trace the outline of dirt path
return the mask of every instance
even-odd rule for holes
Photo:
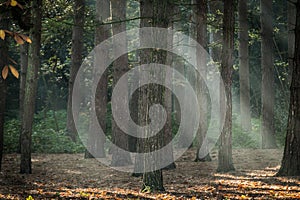
[[[194,154],[194,148],[185,153],[176,163],[177,166],[176,170],[164,171],[164,183],[166,191],[165,193],[146,194],[139,191],[142,185],[141,178],[132,177],[129,173],[120,172],[111,169],[92,159],[84,160],[82,154],[37,154],[33,155],[33,174],[29,175],[23,175],[19,174],[19,156],[14,154],[12,155],[5,155],[3,162],[3,171],[0,176],[0,199],[25,199],[31,195],[35,199],[227,199],[300,199],[300,181],[299,177],[288,178],[273,177],[278,169],[282,155],[282,150],[264,150],[242,149],[234,150],[234,162],[236,171],[224,174],[216,173],[217,162],[216,157],[216,153],[212,153],[213,161],[208,163],[197,163],[193,162]]]

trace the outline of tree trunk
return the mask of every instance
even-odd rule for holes
[[[68,93],[67,114],[67,135],[75,142],[77,139],[77,133],[74,122],[73,118],[72,109],[72,92],[75,79],[77,73],[81,65],[82,61],[83,42],[85,11],[85,0],[75,0],[74,7],[74,23],[72,37],[71,61],[70,72]]]
[[[120,129],[115,122],[114,117],[123,117],[121,116],[112,116],[112,134],[113,140],[118,149],[113,149],[112,159],[111,166],[124,166],[132,164],[131,158],[129,152],[129,136]],[[117,82],[122,76],[125,73],[129,70],[128,63],[128,55],[126,54],[120,57],[114,61],[113,66],[113,88]],[[111,4],[112,20],[117,21],[126,20],[126,0],[111,0]],[[126,31],[126,25],[124,21],[119,23],[114,23],[112,26],[113,35]],[[127,38],[122,38],[122,41],[119,41],[118,45],[118,48],[113,50],[116,55],[118,51],[127,51]],[[128,85],[123,85],[124,91],[128,91]],[[117,42],[113,38],[113,40],[113,42]]]
[[[248,17],[247,15],[248,11],[247,0],[239,0],[238,12],[239,14],[239,66],[239,74],[240,80],[239,78],[240,88],[240,114],[241,126],[243,130],[247,132],[251,131],[251,120],[250,99],[250,91],[249,68],[249,61],[248,42],[249,38],[248,33],[249,28],[248,27]]]
[[[295,33],[296,15],[296,10],[295,3],[298,1],[296,0],[289,0],[291,1],[287,1],[287,7],[288,11],[287,15],[288,21],[288,56],[289,72],[290,76],[289,77],[289,83],[291,83],[291,75],[293,71],[294,60],[295,42]]]
[[[224,84],[226,96],[226,109],[224,110],[221,109],[221,112],[226,112],[224,125],[221,133],[220,140],[220,144],[218,156],[218,165],[217,172],[226,172],[234,170],[232,159],[232,94],[231,90],[232,86],[233,59],[234,41],[234,34],[235,28],[234,30],[235,19],[234,15],[235,11],[234,9],[235,1],[233,0],[224,0],[223,35],[223,42],[222,55],[221,70],[221,74]],[[221,97],[220,99],[224,101],[223,92],[221,92]]]
[[[222,33],[221,29],[220,24],[222,24],[222,16],[218,13],[221,13],[223,9],[223,2],[220,0],[216,0],[212,1],[209,1],[209,10],[210,14],[214,15],[216,21],[211,28],[215,31],[213,31],[210,32],[210,48],[209,52],[214,62],[220,63],[221,61],[221,51],[222,37]]]
[[[201,72],[204,77],[197,77],[196,91],[199,99],[200,109],[200,121],[199,128],[197,132],[197,149],[195,161],[200,162],[211,161],[211,158],[209,154],[205,155],[205,157],[199,157],[199,153],[200,149],[203,144],[204,139],[207,133],[208,122],[207,117],[208,98],[205,85],[206,75],[207,59],[205,54],[199,49],[197,49],[197,64]],[[196,39],[199,44],[205,49],[207,48],[207,0],[196,0],[196,4],[195,11],[197,17],[196,20]]]
[[[141,11],[141,17],[152,17],[152,19],[145,19],[141,20],[141,27],[151,26],[156,27],[160,27],[167,28],[169,22],[168,16],[168,12],[169,6],[168,1],[162,1],[156,0],[150,1],[142,0],[140,1]],[[149,109],[153,104],[157,104],[164,105],[163,93],[164,95],[164,88],[160,85],[152,84],[147,86],[142,90],[141,97],[141,101],[139,113],[142,115],[139,119],[140,121],[140,125],[149,124]],[[160,162],[161,158],[153,157],[144,159],[145,172],[143,175],[143,190],[156,191],[164,191],[163,182],[162,170],[155,165],[153,167],[153,163]],[[164,134],[164,130],[162,130],[154,136],[142,140],[141,145],[143,152],[153,152],[161,149],[164,145],[165,141],[161,134]],[[159,50],[146,50],[146,53],[141,53],[140,57],[142,64],[158,63],[162,64],[166,64],[167,53]],[[161,38],[161,42],[167,47],[167,38]],[[146,38],[141,37],[141,43],[143,43]]]
[[[4,133],[4,120],[5,116],[6,98],[7,92],[6,85],[6,81],[0,75],[0,92],[1,90],[0,97],[0,172],[2,168],[3,145]],[[0,39],[0,67],[1,71],[6,64],[7,66],[8,56],[8,46],[6,40],[4,40]],[[5,10],[6,8],[1,7],[0,10],[0,27],[4,28],[2,29],[7,29],[8,25],[8,21],[6,16],[3,15],[5,15],[3,9]]]
[[[262,78],[262,93],[261,91],[262,99],[262,119],[261,126],[262,144],[262,148],[265,149],[276,148],[275,132],[274,119],[274,105],[275,99],[274,76],[274,71],[273,48],[273,39],[272,12],[273,14],[272,7],[272,1],[268,0],[260,0],[261,12],[261,56]]]
[[[104,147],[105,141],[105,137],[102,136],[102,134],[93,134],[98,131],[94,129],[96,129],[96,124],[99,121],[101,127],[105,134],[106,130],[106,124],[107,102],[107,88],[108,76],[106,71],[102,76],[100,80],[96,91],[95,104],[95,109],[98,119],[91,119],[90,125],[90,129],[88,137],[88,142],[89,149],[93,152],[85,151],[85,158],[92,158],[94,157],[101,158],[105,157],[105,152]],[[111,25],[100,25],[110,17],[110,0],[96,0],[96,21],[97,25],[95,35],[95,45],[99,45],[102,42],[110,37],[111,33]],[[94,63],[100,62],[99,60]]]
[[[20,121],[22,121],[23,114],[24,108],[24,99],[25,91],[26,77],[28,65],[28,51],[29,45],[26,43],[24,43],[24,44],[20,46],[20,71],[21,73],[20,78],[20,82],[19,101],[19,107],[20,111],[19,113]],[[19,141],[18,153],[22,152],[21,151],[21,134],[20,132]],[[21,131],[21,126],[20,129]]]
[[[292,77],[292,80],[290,90],[290,102],[289,117],[288,122],[287,133],[283,158],[281,167],[277,175],[282,176],[300,176],[300,130],[300,120],[299,122],[300,116],[300,78],[299,80],[300,74],[300,1],[298,0],[296,5],[297,13],[296,17],[295,40],[295,53]]]
[[[42,8],[42,0],[36,0],[32,2],[32,18],[31,16],[33,26],[30,31],[30,36],[32,43],[29,48],[29,52],[28,67],[25,87],[24,104],[23,116],[22,121],[21,144],[21,156],[20,173],[24,173],[28,174],[32,173],[31,162],[31,142],[32,128],[34,116],[35,105],[35,101],[37,89],[38,75],[38,70],[40,67],[40,50],[41,44]]]

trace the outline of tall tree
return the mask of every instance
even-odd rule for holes
[[[118,149],[113,149],[112,160],[111,166],[124,166],[132,164],[131,158],[129,152],[128,153],[129,147],[129,136],[120,129],[117,125],[114,119],[112,121],[112,134],[113,140]],[[126,31],[126,25],[124,21],[126,18],[126,0],[111,0],[111,4],[112,20],[120,23],[113,23],[112,26],[113,35]],[[128,63],[128,55],[126,54],[120,57],[114,61],[113,66],[113,85],[115,85],[120,77],[129,70]],[[127,51],[127,37],[121,39],[123,41],[119,41],[117,49],[113,49],[114,53],[118,51]],[[123,87],[123,89],[128,92],[128,85]],[[113,42],[116,42],[113,38]],[[113,117],[119,117],[118,115]]]
[[[287,6],[288,12],[287,10],[288,26],[288,55],[289,71],[291,75],[292,73],[294,61],[295,42],[295,33],[296,15],[296,9],[295,5],[297,1],[298,0],[289,0],[291,1],[287,1]]]
[[[288,123],[285,145],[284,153],[281,167],[277,175],[284,176],[300,176],[300,130],[299,132],[300,126],[300,78],[299,80],[300,74],[300,0],[298,0],[296,4],[296,12],[297,12],[296,16],[295,39],[295,53],[292,76],[292,80],[290,90],[290,103]]]
[[[275,132],[274,117],[275,90],[274,83],[274,73],[273,46],[273,22],[272,17],[273,9],[272,1],[268,0],[260,0],[260,5],[261,35],[261,61],[262,75],[262,79],[261,102],[262,106],[261,111],[262,116],[261,119],[261,128],[262,144],[262,148],[266,149],[271,148],[276,148]]]
[[[247,15],[248,11],[247,0],[239,0],[238,10],[239,18],[239,69],[240,97],[240,112],[241,126],[244,131],[251,131],[251,121],[250,98],[250,90],[249,69],[249,57],[248,42],[249,38],[248,31],[249,30],[248,25],[248,17]]]
[[[99,121],[100,125],[105,133],[106,128],[107,98],[107,89],[108,75],[106,71],[102,76],[100,80],[96,91],[95,104],[95,109],[98,119],[91,119],[87,143],[88,147],[92,152],[86,151],[85,154],[85,158],[91,158],[95,157],[100,158],[105,157],[105,152],[104,148],[105,138],[102,134],[97,134],[96,125]],[[96,0],[96,18],[95,45],[99,45],[102,42],[110,37],[111,33],[111,26],[107,24],[106,25],[102,24],[107,21],[110,17],[110,0]],[[100,61],[96,61],[95,63],[100,63]]]
[[[1,90],[0,97],[0,170],[1,172],[1,168],[3,149],[4,129],[5,105],[6,105],[6,96],[7,92],[6,87],[6,83],[2,76],[0,76],[0,92]],[[2,69],[6,64],[7,66],[8,56],[8,48],[7,41],[3,39],[0,39],[0,67],[1,71]],[[9,21],[7,16],[5,16],[5,9],[7,9],[3,6],[0,6],[0,27],[4,29],[7,29],[8,25],[8,21]]]
[[[234,34],[235,30],[234,26],[235,22],[235,15],[234,17],[235,10],[234,8],[235,4],[235,0],[224,0],[224,5],[223,28],[223,45],[222,50],[221,73],[222,79],[223,79],[226,96],[226,106],[225,110],[221,109],[222,112],[225,112],[225,120],[223,129],[221,133],[220,140],[220,144],[218,158],[218,166],[217,171],[222,172],[226,172],[234,170],[232,159],[232,93],[231,89],[232,85],[233,60],[234,42]],[[221,97],[220,99],[224,101],[223,92],[221,92]]]
[[[199,156],[199,152],[202,145],[207,132],[207,128],[208,124],[207,116],[208,98],[205,87],[207,59],[205,54],[199,49],[197,49],[197,64],[201,71],[201,73],[204,77],[197,77],[197,83],[196,87],[198,91],[197,91],[200,101],[200,121],[199,128],[197,132],[197,150],[196,157],[195,161],[211,161],[210,155],[208,154],[203,158]],[[196,20],[196,40],[205,50],[207,47],[207,0],[195,0],[196,6],[195,5]]]
[[[83,42],[85,11],[85,0],[75,0],[73,12],[74,12],[74,24],[72,32],[72,39],[71,60],[70,72],[68,94],[67,115],[67,133],[73,141],[76,141],[77,136],[77,132],[75,126],[72,113],[72,92],[76,75],[81,65],[82,61]]]
[[[209,32],[210,42],[210,47],[209,52],[211,56],[214,61],[215,62],[219,63],[221,59],[221,55],[222,35],[222,18],[223,2],[220,0],[215,0],[213,1],[208,1],[209,8],[209,13],[214,16],[214,21],[213,25],[210,26],[211,31]]]
[[[20,71],[21,73],[20,78],[20,82],[19,101],[19,110],[20,108],[19,115],[21,120],[22,120],[24,107],[23,109],[24,103],[25,87],[26,81],[26,77],[28,65],[28,53],[29,45],[25,43],[26,44],[21,45],[20,48]],[[18,151],[20,154],[21,139],[21,135],[20,133],[19,140],[19,147]],[[20,129],[21,131],[21,128]]]
[[[141,16],[142,18],[141,23],[141,27],[145,27],[150,26],[158,27],[167,28],[169,23],[168,13],[169,5],[170,5],[168,1],[164,1],[154,0],[153,1],[141,0],[140,2]],[[149,124],[149,109],[151,105],[155,104],[159,104],[163,105],[164,99],[163,100],[164,89],[161,85],[153,84],[145,86],[141,93],[141,99],[139,107],[140,107],[139,113],[142,115],[140,119],[140,124]],[[151,158],[146,158],[144,161],[144,167],[148,169],[143,175],[143,188],[152,191],[164,191],[163,182],[162,170],[156,168],[158,167],[152,164],[158,162],[161,158],[155,156]],[[165,132],[161,131],[153,137],[146,138],[138,142],[141,143],[141,149],[145,152],[153,152],[158,150],[162,148],[164,144],[164,137],[160,136]],[[159,50],[147,50],[141,53],[140,57],[142,64],[158,63],[165,64],[167,57],[167,53],[163,51]],[[168,42],[167,38],[160,38],[160,42],[166,46]],[[141,43],[145,42],[149,38],[142,36],[141,39]]]
[[[32,9],[31,12],[31,22],[33,26],[30,31],[30,36],[32,43],[29,48],[29,53],[28,66],[26,80],[25,89],[24,102],[21,132],[21,154],[20,173],[24,173],[29,174],[32,172],[31,161],[31,140],[33,120],[34,116],[35,104],[35,100],[37,88],[38,76],[38,70],[40,66],[40,50],[41,44],[42,12],[42,0],[35,0],[31,2]]]

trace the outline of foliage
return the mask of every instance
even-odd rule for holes
[[[79,153],[84,151],[84,146],[80,143],[73,143],[70,138],[65,135],[65,127],[66,111],[55,111],[51,110],[38,113],[35,117],[35,120],[33,128],[32,141],[32,151],[36,153]],[[17,151],[19,142],[19,133],[20,121],[15,119],[11,119],[5,123],[4,144],[4,151],[7,153],[12,153]]]

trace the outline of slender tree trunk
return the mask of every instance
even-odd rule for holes
[[[288,11],[287,15],[288,21],[288,52],[289,74],[291,74],[292,74],[293,70],[294,60],[295,42],[295,33],[296,15],[296,11],[295,2],[296,4],[297,0],[289,0],[291,1],[287,1],[288,6]],[[291,81],[291,75],[289,77],[289,84]]]
[[[112,134],[113,140],[116,146],[123,150],[117,149],[113,149],[112,160],[111,166],[124,166],[132,164],[131,158],[129,152],[128,153],[129,147],[129,136],[120,129],[117,125],[114,119],[112,119]],[[128,54],[122,56],[113,62],[113,80],[114,78],[113,87],[121,77],[125,73],[129,70],[128,63]],[[112,20],[115,21],[126,20],[126,0],[111,0],[111,4]],[[112,26],[113,35],[126,31],[126,25],[124,21],[119,23],[114,23]],[[116,53],[123,50],[127,51],[127,37],[121,39],[122,45],[119,41],[117,49],[113,49],[114,53]],[[124,91],[128,91],[128,85],[123,87]],[[113,38],[113,40],[113,42],[117,42]],[[116,117],[123,117],[121,116],[113,116]]]
[[[20,111],[19,113],[20,121],[22,121],[23,114],[24,108],[24,99],[25,91],[26,77],[28,65],[28,51],[29,45],[26,43],[24,43],[24,44],[20,46],[20,71],[21,73],[20,78],[20,82],[19,101],[19,107]],[[22,152],[21,151],[21,134],[20,132],[19,141],[18,153]],[[21,131],[21,126],[20,129]]]
[[[218,158],[218,166],[217,171],[222,172],[226,172],[234,170],[232,159],[232,93],[231,89],[232,85],[233,60],[234,42],[234,32],[235,16],[234,18],[235,8],[234,10],[235,0],[225,0],[224,2],[223,35],[222,61],[221,64],[221,74],[224,84],[226,96],[226,109],[222,112],[226,112],[224,126],[220,138],[220,144]],[[224,101],[223,92],[221,92],[221,100]]]
[[[216,21],[212,26],[211,28],[215,31],[211,32],[210,33],[210,47],[209,52],[214,62],[220,63],[221,61],[221,54],[222,36],[222,32],[221,28],[223,28],[218,24],[222,24],[222,16],[218,13],[222,13],[223,9],[223,1],[217,0],[213,0],[215,1],[209,1],[209,13],[213,15],[214,15]]]
[[[273,36],[272,15],[273,11],[272,1],[268,0],[260,0],[261,12],[261,56],[262,78],[262,112],[261,132],[262,138],[262,149],[276,148],[275,132],[274,117],[275,88],[274,87],[274,71],[273,48]]]
[[[0,97],[0,172],[2,168],[3,145],[4,133],[4,120],[5,116],[6,98],[7,92],[6,85],[6,81],[0,75],[0,92],[1,90]],[[7,59],[8,53],[8,48],[7,41],[5,40],[0,39],[0,68],[2,72],[3,67],[7,64],[8,58]],[[7,29],[8,25],[8,21],[4,13],[5,13],[3,9],[6,9],[2,7],[0,9],[0,27],[4,29]]]
[[[102,136],[102,134],[92,134],[97,132],[96,128],[96,124],[99,120],[100,125],[104,132],[106,132],[106,125],[107,103],[107,88],[108,76],[106,71],[102,76],[99,82],[96,92],[95,105],[95,109],[98,119],[91,119],[90,126],[90,130],[88,136],[88,142],[89,149],[93,152],[85,151],[85,158],[92,158],[94,157],[101,158],[105,157],[105,152],[104,147],[105,141],[105,137]],[[97,25],[95,35],[95,45],[99,45],[102,42],[110,37],[111,33],[111,25],[100,25],[104,22],[110,18],[110,0],[96,0],[96,21]],[[95,63],[100,63],[100,61],[96,61]]]
[[[282,176],[300,176],[300,130],[300,120],[299,122],[300,116],[300,78],[299,80],[300,74],[300,1],[298,0],[296,5],[297,13],[296,17],[297,23],[296,21],[295,36],[295,53],[292,77],[292,80],[290,90],[291,93],[290,100],[289,118],[288,121],[287,133],[283,158],[281,167],[277,175]]]
[[[68,95],[67,112],[67,135],[75,142],[77,139],[77,133],[74,122],[72,112],[72,92],[76,75],[81,65],[82,61],[83,42],[85,11],[85,0],[75,0],[74,5],[74,23],[72,37],[71,61],[70,71],[69,86],[68,91],[69,91]]]
[[[40,67],[40,50],[41,44],[42,8],[42,0],[36,0],[32,2],[32,18],[31,16],[33,26],[30,31],[30,36],[32,43],[29,48],[29,52],[28,67],[25,88],[24,103],[24,107],[22,121],[21,144],[21,156],[20,173],[24,173],[28,174],[32,173],[31,162],[31,142],[32,128],[34,115],[35,105],[35,101],[37,89],[38,75],[38,70]]]
[[[240,109],[241,115],[240,113],[241,126],[243,130],[248,132],[251,131],[251,121],[250,98],[250,91],[249,68],[249,59],[248,42],[249,38],[248,33],[249,28],[248,27],[248,17],[247,15],[248,11],[247,0],[239,0],[238,12],[239,14],[239,66],[239,74],[240,80],[239,78],[240,86]]]
[[[197,132],[197,151],[195,160],[196,162],[200,161],[204,162],[207,161],[211,161],[210,155],[208,154],[204,157],[199,157],[199,152],[202,145],[207,132],[208,123],[207,116],[208,98],[205,87],[207,60],[206,55],[199,49],[197,49],[197,64],[201,72],[204,77],[200,77],[198,76],[197,80],[196,89],[198,94],[200,105],[200,121],[199,128]],[[207,47],[207,0],[196,0],[196,4],[195,11],[197,17],[196,20],[196,29],[197,41],[205,50]]]

